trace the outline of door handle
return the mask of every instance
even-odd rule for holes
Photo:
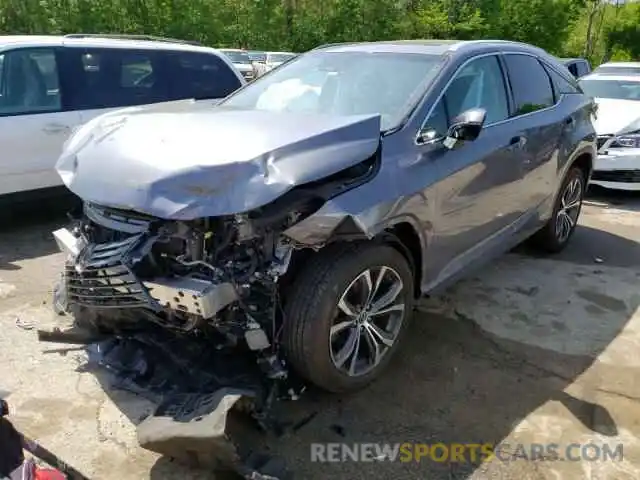
[[[571,125],[575,122],[574,121],[573,117],[568,117],[569,118],[566,118],[564,123],[566,124],[564,125]]]
[[[48,134],[56,134],[70,131],[70,127],[66,125],[60,124],[47,124],[43,129],[44,132]]]

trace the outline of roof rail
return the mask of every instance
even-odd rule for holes
[[[89,34],[80,33],[76,34],[68,34],[64,35],[64,38],[98,38],[113,39],[130,40],[153,41],[169,43],[186,44],[197,46],[201,46],[202,44],[196,41],[184,40],[158,36],[134,34]]]

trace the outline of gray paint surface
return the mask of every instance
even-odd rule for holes
[[[424,293],[458,278],[463,272],[507,250],[540,228],[551,216],[553,204],[563,178],[571,164],[583,154],[595,159],[595,132],[590,117],[591,100],[581,94],[562,95],[552,107],[486,126],[476,140],[449,151],[438,141],[417,145],[416,136],[442,93],[461,66],[475,58],[488,55],[524,54],[536,56],[565,76],[568,72],[556,59],[538,48],[512,42],[494,41],[449,42],[411,41],[328,46],[323,49],[336,53],[354,51],[442,54],[446,61],[400,129],[382,137],[382,158],[379,170],[369,181],[327,201],[317,212],[284,232],[302,244],[314,245],[326,241],[343,221],[348,218],[367,238],[400,223],[412,230],[421,246],[420,284]],[[286,186],[300,185],[366,159],[379,144],[373,118],[300,118],[292,114],[282,114],[280,125],[270,125],[263,113],[250,111],[227,112],[223,110],[204,113],[186,113],[173,117],[140,115],[140,121],[128,120],[138,135],[146,133],[157,140],[164,121],[181,130],[171,138],[173,152],[183,152],[188,169],[182,170],[163,170],[152,165],[166,148],[152,144],[146,152],[136,148],[123,126],[118,146],[111,147],[97,139],[78,156],[78,172],[88,171],[87,177],[69,174],[72,158],[62,159],[58,167],[70,188],[84,199],[118,207],[128,206],[146,213],[163,212],[178,219],[246,209],[284,192]],[[219,184],[223,170],[236,180],[216,195],[185,191],[185,179],[198,183],[205,193]],[[259,174],[265,158],[271,158],[267,151],[287,152],[272,163],[287,168],[274,174],[280,184],[274,189],[272,177]],[[98,192],[107,186],[97,173],[113,180],[127,176],[129,185]],[[278,140],[264,140],[264,152],[244,144],[253,140],[249,132],[261,139],[267,131]],[[172,206],[164,203],[168,190],[181,192]],[[251,202],[237,202],[240,191],[253,195]],[[225,163],[219,152],[231,154],[238,163]],[[123,153],[122,160],[106,161],[109,156]],[[214,130],[220,129],[233,138],[231,142]],[[513,96],[508,90],[509,104],[513,112]],[[525,141],[512,143],[512,138],[521,138]],[[127,158],[135,151],[138,159]],[[242,180],[239,172],[250,174]],[[175,207],[179,204],[198,207]]]
[[[87,139],[77,148],[69,148],[58,161],[57,168],[67,187],[85,201],[138,211],[162,218],[185,220],[244,212],[264,205],[274,200],[295,186],[320,179],[359,162],[375,153],[380,141],[380,119],[379,115],[339,117],[282,114],[263,111],[239,111],[188,102],[155,107],[151,112],[144,109],[112,115],[98,122],[86,132]]]

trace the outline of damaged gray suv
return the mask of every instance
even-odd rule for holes
[[[187,341],[209,342],[212,349],[225,350],[258,364],[264,378],[281,380],[293,376],[332,392],[359,389],[380,375],[402,342],[417,298],[451,283],[475,265],[486,262],[528,238],[550,253],[563,249],[574,231],[596,153],[591,103],[562,64],[542,50],[527,45],[498,41],[402,41],[332,45],[312,50],[238,90],[216,106],[186,101],[114,111],[88,123],[69,140],[56,167],[67,187],[84,201],[83,209],[72,225],[53,234],[68,258],[59,291],[62,305],[79,323],[120,335],[152,324]]]

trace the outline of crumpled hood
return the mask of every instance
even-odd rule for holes
[[[296,186],[323,178],[365,160],[375,153],[380,143],[380,116],[327,116],[231,109],[186,101],[126,109],[99,117],[81,128],[66,144],[56,168],[66,186],[83,200],[101,205],[133,210],[162,218],[184,220],[244,212],[267,204]]]
[[[596,98],[595,101],[598,105],[597,116],[593,123],[597,133],[601,135],[624,133],[629,131],[628,127],[636,123],[640,118],[640,101],[618,99]]]

